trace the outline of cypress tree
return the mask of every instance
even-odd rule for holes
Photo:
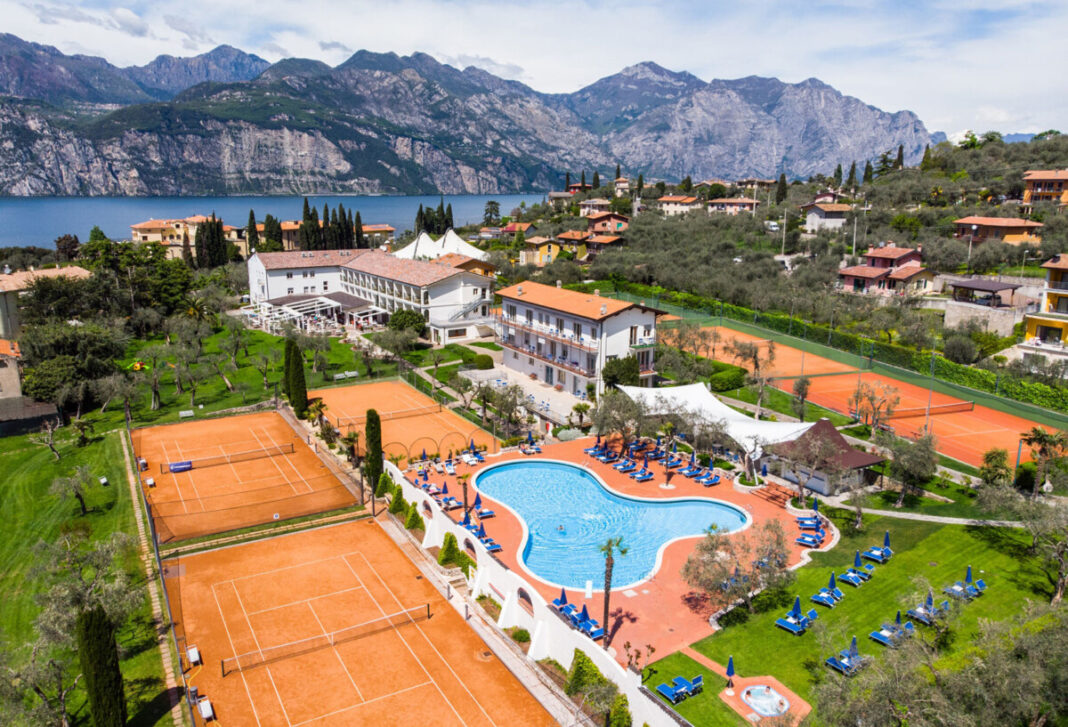
[[[615,179],[619,179],[621,176],[621,168],[619,164],[617,163],[615,170]]]
[[[643,174],[640,173],[638,177],[636,187],[638,195],[640,195],[644,187],[644,181]]]
[[[586,186],[586,177],[584,168],[581,172],[580,183],[580,187],[581,187],[580,191],[584,191]]]
[[[184,229],[182,239],[182,258],[186,265],[191,269],[195,268],[195,264],[190,246],[188,231]]]
[[[352,223],[355,238],[354,247],[359,248],[369,247],[364,237],[362,219],[358,210],[355,214],[355,220],[352,219],[350,210],[350,220]]]
[[[931,158],[929,145],[925,145],[923,157],[920,166],[922,170],[926,171],[930,168],[931,164]]]
[[[850,168],[848,178],[846,183],[846,187],[850,189],[855,189],[857,185],[856,168],[856,163],[857,162],[853,161]]]
[[[446,218],[446,213],[443,199],[443,195],[439,199],[439,204],[436,211],[435,225],[433,230],[434,234],[442,235],[445,231],[444,226]]]
[[[94,727],[124,727],[127,717],[123,683],[113,625],[102,607],[96,606],[79,614],[76,621],[76,639],[80,664],[84,676],[89,710]]]
[[[454,228],[453,209],[452,211],[451,203],[449,203],[446,208],[445,213],[445,230]]]
[[[593,174],[592,181],[592,186],[595,190],[600,188],[600,182],[599,173],[596,169]]]
[[[870,160],[866,162],[866,164],[863,175],[863,184],[871,184],[873,180],[874,170]]]
[[[343,249],[347,249],[351,248],[351,226],[347,224],[348,220],[343,204],[339,204],[336,210],[336,216],[332,219],[337,229],[337,233],[339,242],[338,246]]]
[[[569,171],[565,173],[565,192],[569,189],[571,185],[570,173]]]
[[[895,169],[903,169],[904,165],[903,148],[903,144],[899,144],[895,161],[894,166]]]
[[[210,263],[207,248],[207,236],[205,227],[202,226],[195,231],[196,236],[194,243],[196,268],[208,268]]]
[[[310,207],[309,202],[306,196],[303,201],[302,221],[308,221],[311,216],[310,211]]]
[[[787,183],[785,173],[781,173],[777,185],[775,197],[776,204],[780,204],[787,198]]]
[[[375,409],[368,409],[366,413],[365,430],[366,456],[364,467],[365,481],[375,484],[379,482],[383,469],[383,457],[381,437],[381,423],[379,415]]]
[[[843,175],[842,165],[840,163],[836,166],[833,179],[835,188],[841,187]]]
[[[420,204],[415,219],[414,231],[417,235],[424,230],[426,222],[425,219],[425,213],[422,204]]]
[[[246,235],[247,247],[250,252],[259,246],[259,238],[254,211],[250,209],[248,222],[246,230]]]
[[[292,353],[295,344],[293,340],[286,338],[284,345],[284,356],[281,381],[281,390],[284,396],[289,397],[289,383],[291,367]]]
[[[321,237],[322,245],[320,249],[332,249],[337,246],[332,238],[332,230],[330,229],[331,219],[330,211],[328,205],[324,203],[323,214],[321,220]]]
[[[289,384],[289,400],[295,415],[299,418],[303,418],[306,414],[308,405],[307,390],[303,361],[303,357],[299,348],[294,342],[290,357]]]

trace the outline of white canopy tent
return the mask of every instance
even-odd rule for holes
[[[763,446],[793,441],[810,429],[815,423],[806,423],[759,421],[734,410],[722,402],[703,385],[699,384],[660,388],[645,388],[633,386],[618,386],[620,390],[633,400],[643,405],[649,414],[661,414],[687,412],[710,421],[720,422],[727,435],[743,449],[750,460],[758,459],[762,454]]]
[[[421,232],[413,242],[392,254],[396,257],[410,259],[431,260],[436,259],[446,254],[453,253],[484,261],[488,255],[483,251],[465,241],[450,228],[442,237],[435,241],[425,232]]]

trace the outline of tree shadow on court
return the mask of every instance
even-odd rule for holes
[[[131,714],[126,727],[152,727],[162,720],[176,702],[181,700],[184,695],[183,688],[176,686],[165,690],[161,681],[154,676],[136,679],[126,680],[124,684]]]

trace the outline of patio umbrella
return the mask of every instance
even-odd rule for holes
[[[812,508],[814,512],[818,514],[819,510],[819,500],[814,495],[813,497],[813,504]]]
[[[902,625],[901,613],[900,609],[899,609],[896,614],[895,623],[898,627]]]
[[[661,444],[661,437],[659,433],[656,438],[656,447],[659,448]]]
[[[440,494],[444,495],[448,495],[448,490],[447,483],[444,483]]]
[[[484,526],[484,524],[481,524],[477,533],[477,537],[480,539],[486,538],[487,536]]]
[[[528,444],[532,445],[534,444],[534,440],[531,431],[528,431],[528,435],[527,440]]]
[[[762,468],[761,475],[766,478],[768,473],[768,469],[766,463],[765,462],[763,465],[762,463]]]
[[[476,451],[476,447],[472,437],[470,441],[470,450],[472,453]]]
[[[695,450],[691,450],[690,464],[692,465],[696,463],[696,454]]]
[[[476,511],[482,509],[482,503],[481,499],[480,494],[476,494],[473,506]]]
[[[888,529],[884,534],[884,543],[883,545],[884,549],[890,549],[890,537]]]
[[[422,470],[422,477],[424,482],[428,481],[429,474],[427,469]]]
[[[933,608],[933,591],[929,590],[925,603],[925,607],[929,610]]]
[[[728,663],[726,670],[726,675],[728,679],[732,678],[735,674],[735,669],[733,661],[733,656],[729,656]]]
[[[601,442],[601,438],[599,432],[596,436],[596,440],[595,445],[598,446],[599,446]]]
[[[795,601],[790,613],[792,617],[799,620],[802,615],[801,605],[799,596],[795,596]]]
[[[971,584],[973,580],[972,569],[971,565],[967,565],[966,578],[965,580],[966,584]]]
[[[561,592],[559,599],[561,607],[567,604],[566,591],[562,587]]]
[[[424,462],[427,458],[425,447],[422,451],[422,459]]]
[[[465,512],[463,519],[461,522],[461,525],[465,526],[469,525],[471,521],[470,518],[470,514],[467,512]]]
[[[677,453],[677,441],[674,441],[672,447],[672,452],[673,454]]]
[[[647,470],[649,461],[648,459],[648,455],[646,454],[643,458],[643,468]]]
[[[836,588],[836,577],[834,572],[832,571],[831,575],[830,575],[828,588],[832,591]]]
[[[587,607],[585,603],[584,604],[580,616],[580,622],[584,622],[589,620],[589,615]]]
[[[855,556],[853,566],[854,569],[858,570],[858,571],[862,569],[862,562],[859,550],[855,551]]]
[[[859,656],[857,644],[857,639],[855,635],[854,635],[851,641],[849,650],[849,654],[850,660],[856,660]]]

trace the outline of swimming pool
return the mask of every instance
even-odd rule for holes
[[[679,538],[700,535],[714,524],[722,531],[734,531],[746,526],[750,518],[743,510],[723,502],[697,498],[649,499],[624,496],[609,490],[597,477],[579,466],[557,461],[533,460],[495,465],[479,473],[475,482],[479,491],[510,508],[525,524],[526,532],[521,561],[535,577],[555,585],[584,589],[589,579],[596,590],[603,589],[604,557],[599,549],[608,538],[622,536],[629,553],[615,558],[613,588],[634,584],[651,576],[659,564],[659,553],[664,545]]]

